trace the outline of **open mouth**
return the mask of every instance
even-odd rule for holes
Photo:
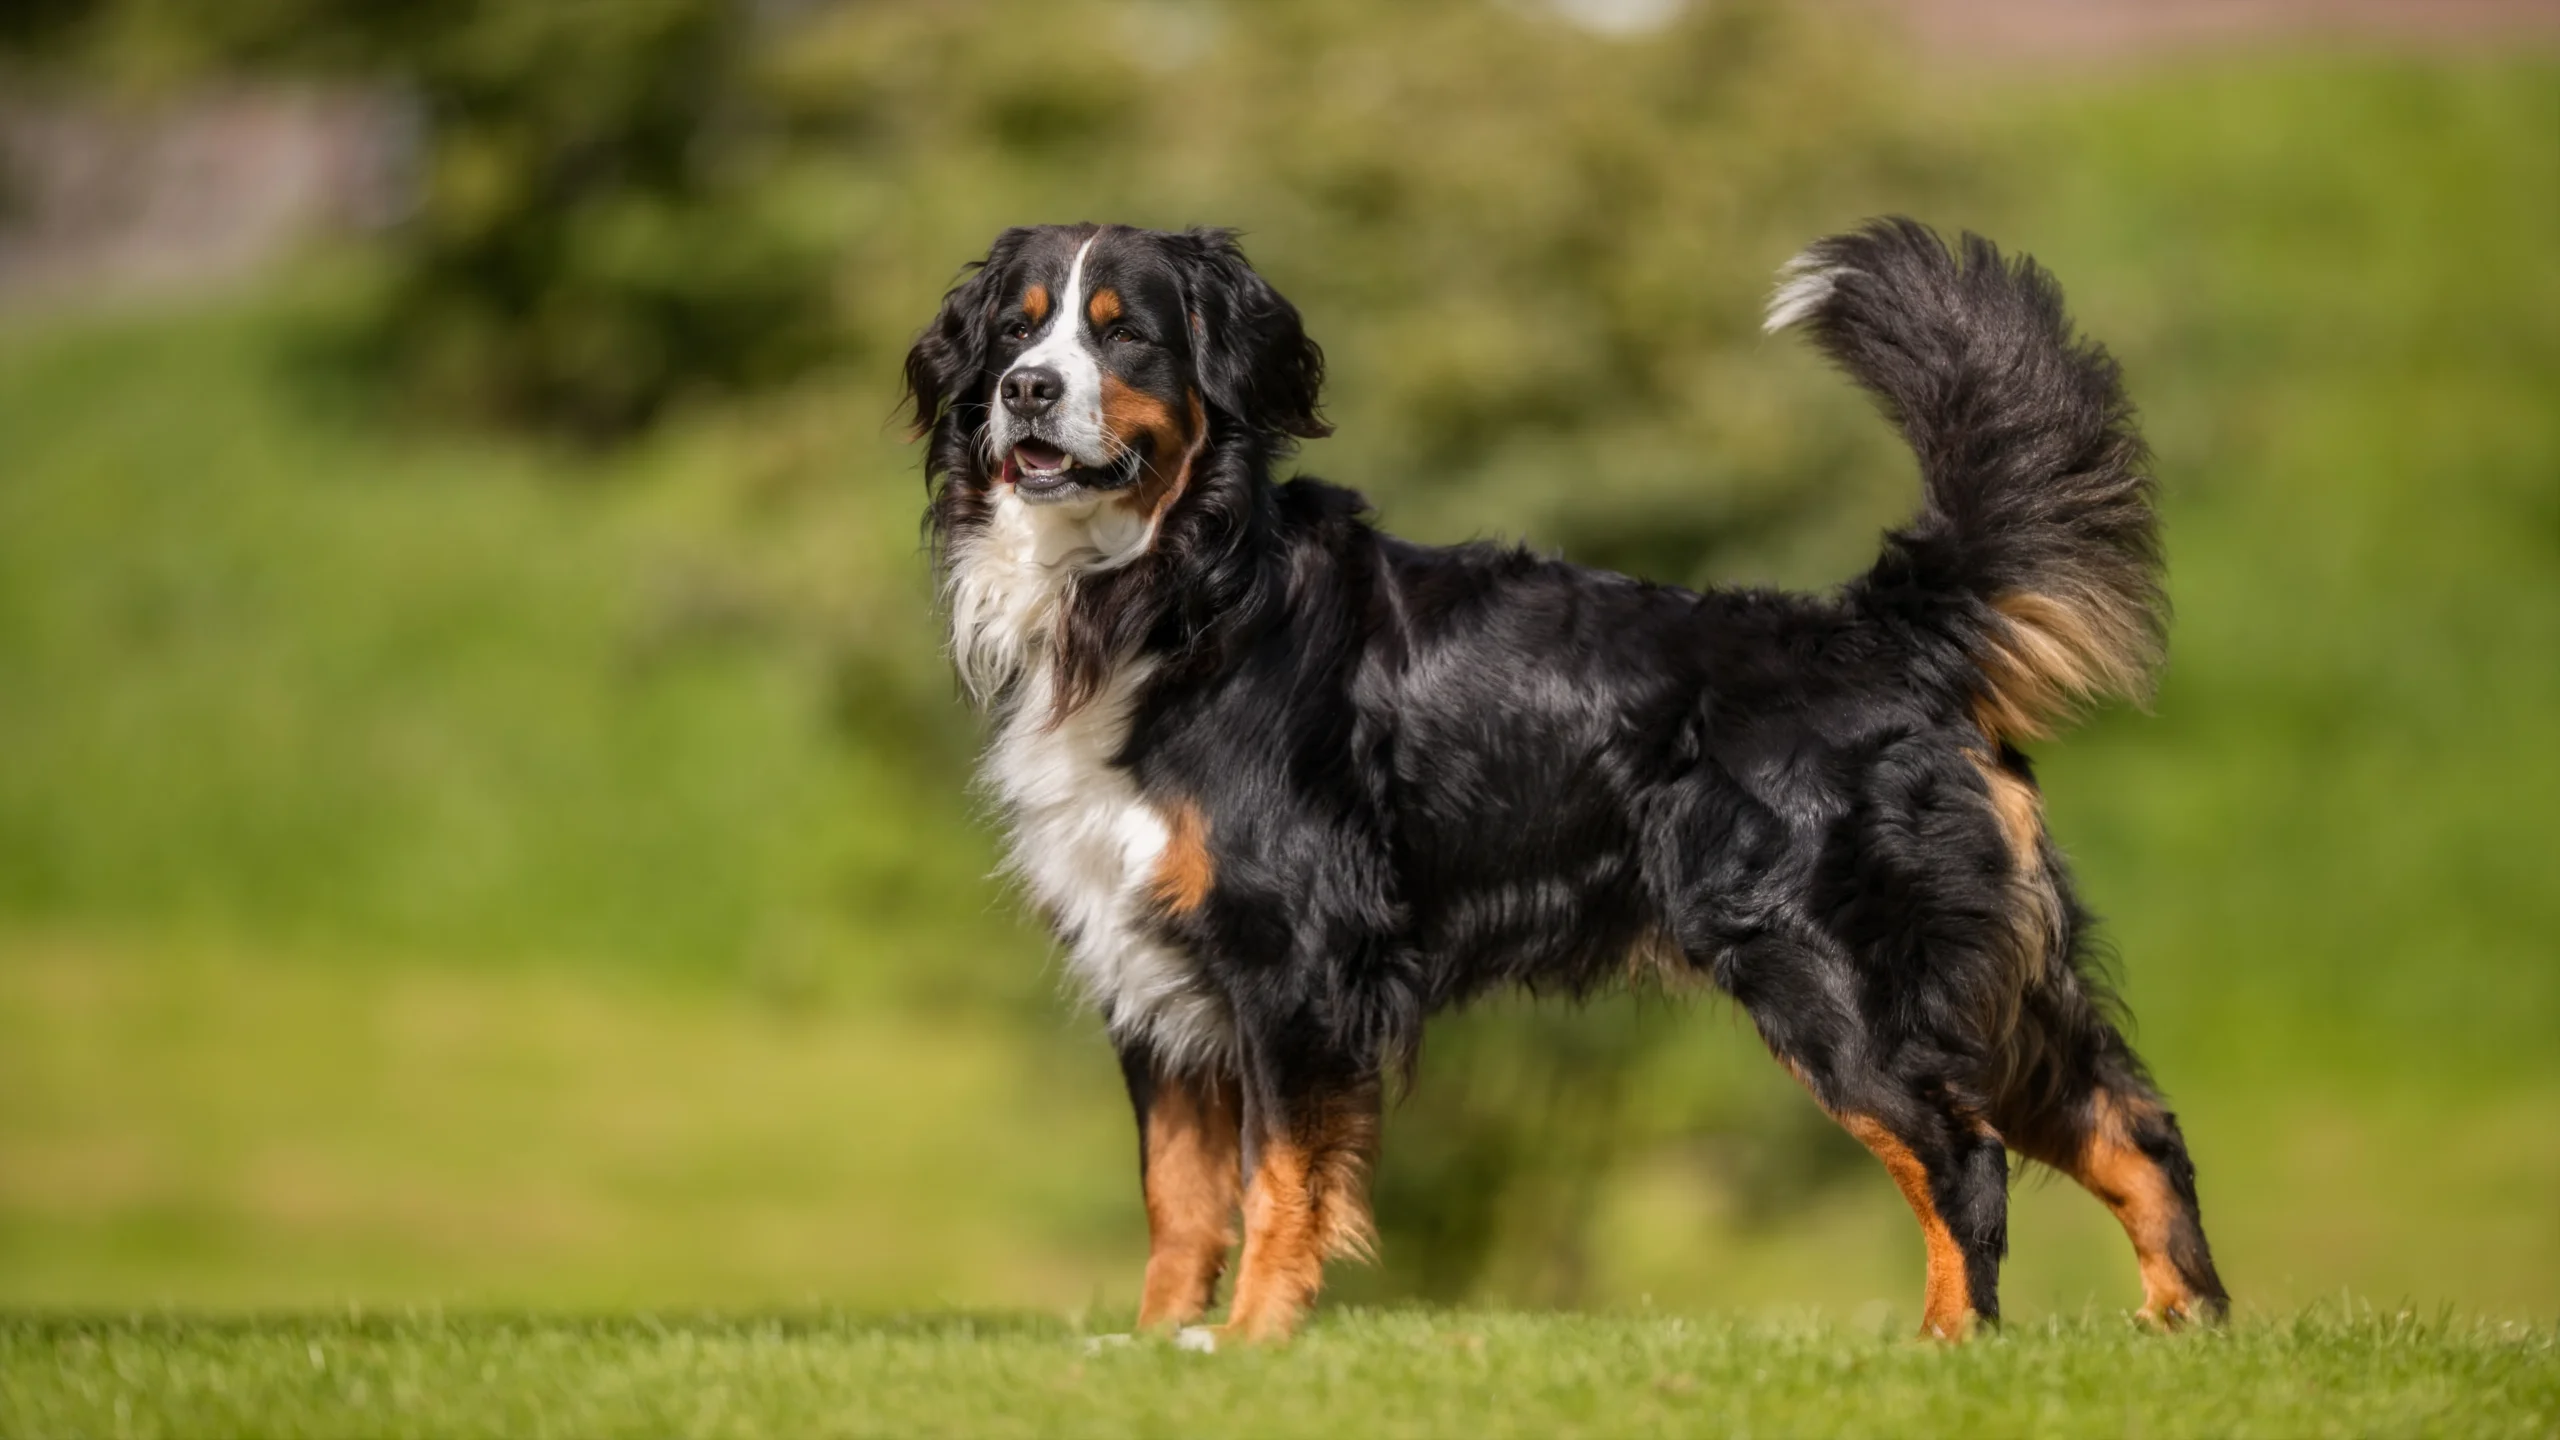
[[[1038,440],[1026,440],[1016,444],[1006,457],[1004,479],[1023,491],[1033,493],[1060,490],[1072,483],[1075,467],[1072,457],[1057,446]]]
[[[1013,485],[1025,499],[1061,496],[1080,489],[1113,489],[1133,478],[1123,473],[1125,466],[1099,470],[1079,465],[1071,455],[1051,442],[1028,438],[1016,444],[1005,456],[1002,481]]]

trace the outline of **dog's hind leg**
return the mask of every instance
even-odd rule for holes
[[[1196,1319],[1214,1303],[1217,1284],[1235,1239],[1234,1224],[1241,1188],[1239,1091],[1232,1076],[1167,1072],[1144,1049],[1123,1049],[1121,1058],[1139,1128],[1141,1181],[1151,1241],[1138,1320],[1140,1328],[1177,1327]]]
[[[1965,1338],[1977,1321],[1997,1323],[1999,1269],[2006,1250],[2006,1152],[2000,1140],[1974,1123],[1930,1105],[1908,1107],[1899,1119],[1889,1120],[1879,1113],[1855,1110],[1834,1112],[1844,1127],[1882,1162],[1921,1224],[1927,1256],[1922,1334],[1948,1340]]]
[[[2145,1292],[2142,1319],[2164,1326],[2222,1318],[2229,1304],[2202,1226],[2193,1165],[2182,1132],[2118,1030],[2075,994],[2031,997],[2027,1021],[2044,1052],[2016,1098],[2003,1104],[2002,1128],[2019,1151],[2069,1175],[2113,1212],[2135,1249]]]
[[[1922,1334],[1943,1339],[1962,1339],[1980,1322],[1998,1321],[1998,1270],[2006,1252],[2007,1150],[1976,1104],[1946,1082],[1944,1067],[1914,1063],[1924,1046],[1881,1044],[1847,992],[1824,983],[1826,967],[1836,963],[1810,949],[1786,945],[1737,956],[1720,968],[1727,987],[1744,1006],[1774,1054],[1803,1082],[1819,1104],[1881,1161],[1921,1225],[1926,1256]]]

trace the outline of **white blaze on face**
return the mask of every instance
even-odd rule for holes
[[[1075,254],[1063,292],[1050,315],[1045,332],[1007,369],[1007,375],[1027,367],[1047,367],[1060,376],[1063,390],[1057,404],[1036,422],[1024,421],[998,405],[995,420],[999,453],[1033,434],[1067,451],[1079,464],[1099,468],[1111,459],[1102,414],[1102,369],[1087,337],[1085,268],[1089,254],[1100,236],[1088,237]]]

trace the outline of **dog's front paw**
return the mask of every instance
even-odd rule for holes
[[[1219,1347],[1218,1332],[1210,1326],[1184,1326],[1167,1336],[1178,1350],[1196,1353],[1215,1353]],[[1083,1342],[1083,1352],[1090,1355],[1133,1346],[1139,1337],[1128,1332],[1088,1336]]]

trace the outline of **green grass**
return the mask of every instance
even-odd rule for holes
[[[821,1312],[737,1316],[631,1315],[592,1319],[480,1315],[0,1318],[0,1432],[23,1434],[893,1436],[958,1435],[1550,1436],[1988,1434],[2198,1436],[2547,1435],[2560,1420],[2560,1337],[2551,1329],[2335,1310],[2164,1339],[2106,1319],[2025,1324],[1957,1349],[1822,1324],[1386,1310],[1335,1314],[1285,1350],[1195,1355],[1158,1342],[1094,1350],[1066,1323],[1001,1314],[868,1318]]]

